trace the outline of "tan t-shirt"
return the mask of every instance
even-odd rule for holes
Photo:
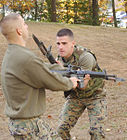
[[[94,71],[96,67],[97,62],[96,61],[94,57],[90,52],[86,51],[84,51],[84,47],[80,46],[76,46],[74,47],[74,51],[73,53],[70,57],[66,59],[59,56],[58,55],[58,60],[60,60],[65,66],[69,64],[78,66],[85,70],[87,70]],[[75,90],[76,94],[70,94],[74,97],[75,96],[79,98],[86,98],[90,97],[94,95],[97,95],[98,97],[97,93],[99,93],[99,97],[100,96],[101,96],[100,94],[103,92],[101,92],[103,89],[104,83],[102,79],[100,78],[91,78],[91,79],[88,84],[86,89],[84,90],[79,90],[78,88]]]

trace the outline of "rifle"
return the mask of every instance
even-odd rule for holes
[[[67,77],[69,78],[73,76],[78,77],[76,78],[80,79],[79,83],[77,84],[79,84],[79,88],[83,88],[84,86],[84,78],[86,74],[89,74],[91,78],[102,78],[108,80],[112,80],[116,82],[121,82],[126,80],[122,78],[119,78],[115,75],[107,75],[106,70],[104,70],[101,72],[89,71],[83,70],[78,66],[68,65],[67,69],[66,70],[62,70],[56,71],[58,70],[52,70],[52,72],[56,72],[62,74],[62,75]],[[32,36],[34,40],[43,54],[44,55],[45,55],[51,64],[57,63],[54,57],[52,56],[51,49],[52,46],[51,45],[48,49],[45,47],[43,42],[38,40],[38,38],[33,34]],[[76,70],[73,69],[78,69]]]
[[[47,58],[51,64],[57,63],[55,59],[52,55],[51,50],[52,46],[48,46],[50,47],[46,48],[43,42],[38,40],[38,38],[33,34],[32,36],[35,42],[43,54],[43,55],[47,57]]]
[[[97,72],[93,71],[83,70],[78,66],[68,65],[68,68],[64,70],[52,70],[50,71],[55,72],[63,75],[64,76],[69,78],[73,76],[78,77],[76,78],[80,79],[79,84],[78,82],[79,88],[83,88],[84,86],[84,79],[85,75],[89,74],[91,78],[102,78],[106,80],[112,80],[116,82],[121,82],[126,80],[122,78],[119,78],[115,75],[108,75],[106,72],[106,70],[104,70],[101,72]],[[73,69],[75,68],[78,70]]]

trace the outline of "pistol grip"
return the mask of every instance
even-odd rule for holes
[[[82,77],[79,82],[78,80],[78,84],[79,88],[84,88],[84,79]]]

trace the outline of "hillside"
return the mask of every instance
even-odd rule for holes
[[[127,29],[112,28],[102,27],[96,27],[81,25],[56,24],[54,23],[40,23],[28,22],[30,33],[30,37],[27,46],[45,61],[47,61],[42,55],[34,42],[31,37],[33,33],[41,40],[43,41],[46,46],[52,45],[52,52],[55,57],[57,55],[55,41],[56,32],[62,28],[70,28],[74,33],[76,42],[81,45],[92,50],[96,55],[98,62],[102,69],[106,69],[108,74],[115,74],[123,78],[127,79]],[[122,83],[115,83],[110,81],[106,81],[107,94],[108,110],[108,118],[105,123],[106,129],[107,140],[127,140],[127,85],[127,81]],[[47,110],[44,115],[44,119],[48,121],[53,128],[56,128],[57,124],[58,117],[62,107],[65,101],[63,94],[63,92],[52,92],[47,90]],[[71,132],[72,136],[76,136],[78,140],[88,140],[89,136],[88,132],[89,126],[87,111],[85,111],[82,115],[75,127]],[[11,140],[7,127],[7,123],[8,119],[4,114],[4,110],[5,100],[1,92],[1,86],[0,89],[0,140]],[[3,36],[0,33],[0,67],[1,69],[1,64],[4,53],[7,47],[7,43]]]

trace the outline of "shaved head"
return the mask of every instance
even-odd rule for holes
[[[18,20],[21,16],[19,14],[13,13],[12,14],[8,14],[10,15],[4,17],[0,22],[0,26],[1,32],[4,36],[8,36],[9,35],[12,33],[14,33],[16,28],[19,27],[20,27],[20,21]]]
[[[21,45],[25,44],[25,43],[28,38],[28,27],[24,20],[21,16],[22,15],[20,15],[16,13],[12,13],[8,15],[3,18],[0,22],[0,28],[1,32],[5,37],[7,39],[8,43],[19,44],[23,44]]]

